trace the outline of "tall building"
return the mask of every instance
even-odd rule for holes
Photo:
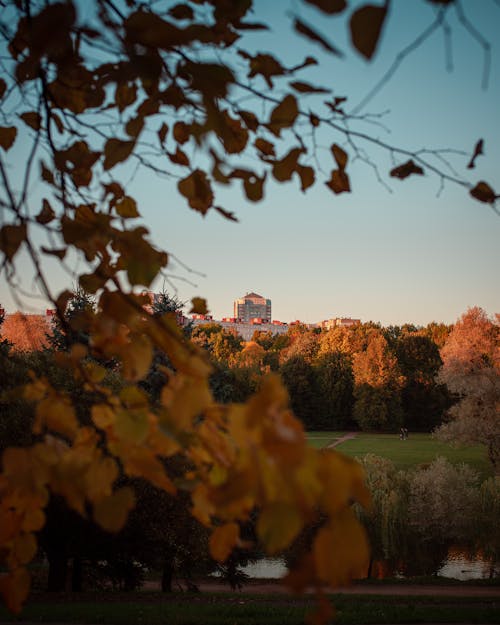
[[[261,295],[252,292],[247,294],[242,298],[234,300],[234,317],[245,323],[249,323],[253,319],[257,318],[263,320],[271,321],[271,300],[263,298]]]

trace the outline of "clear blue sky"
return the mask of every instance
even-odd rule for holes
[[[190,273],[179,264],[171,266],[172,281],[183,301],[197,295],[205,296],[215,318],[232,315],[232,301],[252,290],[272,300],[274,319],[314,322],[336,316],[350,316],[385,324],[452,322],[470,306],[480,305],[490,313],[500,312],[500,219],[489,206],[470,199],[465,189],[447,183],[440,192],[440,179],[428,174],[401,181],[389,178],[388,172],[394,165],[388,155],[371,148],[369,154],[390,190],[378,181],[371,167],[358,161],[348,167],[353,193],[336,196],[321,183],[302,195],[297,179],[283,185],[268,184],[265,200],[257,204],[248,203],[236,187],[219,196],[218,203],[237,214],[240,223],[227,222],[213,210],[204,218],[187,207],[175,191],[175,182],[140,174],[131,181],[130,192],[136,197],[154,240],[197,273]],[[481,88],[484,60],[482,48],[450,13],[453,71],[447,69],[443,30],[437,32],[402,63],[397,72],[362,112],[384,113],[380,126],[365,124],[358,127],[396,145],[416,150],[423,148],[456,148],[471,152],[476,141],[484,137],[486,156],[478,159],[476,170],[466,172],[467,156],[450,155],[450,160],[460,174],[468,174],[471,181],[486,180],[498,191],[500,187],[500,5],[493,0],[461,2],[473,25],[492,46],[488,90]],[[348,95],[347,111],[360,101],[390,67],[397,53],[414,40],[433,20],[434,6],[420,0],[394,2],[376,57],[368,64],[347,43],[345,18],[324,19],[315,8],[307,9],[299,2],[257,0],[256,20],[273,23],[272,33],[248,35],[257,51],[275,51],[290,66],[312,53],[321,65],[296,77],[331,87],[335,95]],[[346,53],[344,60],[321,53],[320,48],[290,33],[290,14],[296,12]],[[317,157],[327,175],[333,164],[328,148],[334,139],[342,145],[342,137],[329,136],[318,146]],[[1,284],[0,302],[11,311],[17,307]],[[43,302],[30,302],[30,308],[43,307]],[[53,279],[64,284],[56,272]]]

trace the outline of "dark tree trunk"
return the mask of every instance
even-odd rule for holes
[[[162,592],[168,593],[172,592],[172,587],[174,572],[173,560],[170,558],[166,558],[164,562],[163,567],[161,582],[161,588]]]
[[[73,592],[81,592],[83,588],[83,562],[81,557],[75,556],[73,559],[71,586]]]
[[[63,550],[53,549],[47,555],[48,557],[49,567],[47,589],[50,592],[62,592],[66,590],[66,586],[68,570],[68,558],[66,552]]]

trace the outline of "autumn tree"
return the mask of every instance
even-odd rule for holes
[[[25,314],[18,311],[6,317],[2,327],[2,333],[3,339],[11,343],[13,351],[35,351],[43,349],[47,344],[47,334],[49,329],[49,325],[46,319],[43,315],[33,314]]]
[[[202,216],[211,210],[230,220],[237,217],[219,203],[220,190],[236,182],[249,202],[260,201],[270,180],[281,183],[295,179],[303,192],[319,182],[336,194],[350,191],[349,169],[353,158],[361,158],[367,145],[384,151],[396,161],[389,174],[397,180],[427,172],[464,187],[475,198],[494,207],[496,192],[484,181],[471,182],[440,165],[441,153],[413,152],[348,124],[342,97],[331,93],[331,87],[311,84],[302,76],[317,62],[311,54],[295,65],[247,47],[244,34],[267,26],[251,18],[252,1],[196,0],[182,4],[103,0],[88,2],[3,1],[0,22],[2,77],[0,81],[0,199],[3,223],[0,232],[1,268],[12,291],[17,292],[19,272],[30,262],[39,289],[62,322],[71,291],[55,292],[45,260],[56,263],[96,300],[96,313],[74,328],[89,337],[58,356],[59,362],[94,395],[90,424],[80,425],[72,397],[38,374],[24,386],[23,398],[33,404],[39,440],[29,447],[10,447],[3,452],[0,492],[2,574],[0,590],[10,609],[18,611],[30,588],[26,566],[37,550],[35,535],[44,525],[49,491],[64,497],[71,508],[111,531],[120,530],[136,500],[132,489],[117,482],[121,469],[129,478],[144,478],[173,496],[181,485],[190,495],[193,516],[212,530],[209,546],[213,557],[223,562],[240,543],[239,526],[258,508],[257,537],[270,554],[285,548],[303,528],[320,516],[323,520],[311,543],[312,558],[288,578],[292,587],[338,585],[365,568],[367,543],[350,505],[353,500],[368,501],[359,466],[334,453],[318,453],[308,449],[302,427],[289,410],[287,395],[276,376],[265,377],[258,393],[244,405],[215,403],[209,385],[211,366],[202,349],[186,338],[170,314],[156,316],[147,311],[148,297],[142,293],[168,267],[169,254],[151,243],[150,233],[140,219],[141,210],[129,186],[134,168],[174,178],[179,195]],[[308,0],[323,16],[347,16],[352,47],[368,60],[375,54],[389,4],[348,9],[345,1]],[[155,348],[167,354],[172,366],[154,406],[140,384],[149,371]],[[337,49],[297,16],[292,17],[295,34],[335,55]],[[180,452],[191,465],[180,485],[169,475],[163,460]],[[318,131],[330,146],[329,165],[313,168]],[[126,384],[114,389],[104,383],[106,371],[101,362],[115,362]],[[453,2],[436,2],[440,24]],[[305,98],[318,93],[327,100],[314,109]],[[192,312],[206,313],[206,302],[195,297]],[[13,154],[21,154],[21,168],[10,161]],[[472,161],[483,152],[478,142]]]
[[[496,473],[500,472],[500,326],[497,318],[491,320],[483,309],[476,307],[470,309],[456,322],[441,351],[443,365],[438,376],[457,397],[458,401],[448,412],[448,422],[438,429],[437,434],[442,440],[459,444],[480,444],[486,447],[489,459]]]

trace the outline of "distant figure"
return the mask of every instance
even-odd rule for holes
[[[408,439],[408,429],[406,428],[404,428],[404,434],[405,434],[404,438],[407,439]]]
[[[400,432],[400,439],[402,440],[406,440],[408,437],[408,429],[401,427]]]

